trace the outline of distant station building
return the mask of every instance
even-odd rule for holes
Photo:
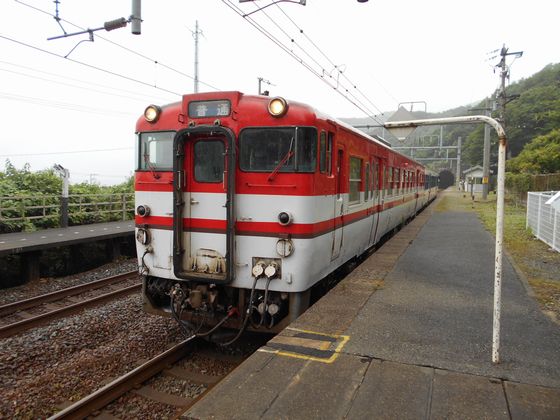
[[[462,185],[464,191],[476,193],[482,193],[483,187],[483,169],[480,165],[476,165],[462,172],[464,181],[461,185]],[[490,176],[490,190],[492,190],[493,180]],[[472,189],[470,188],[472,184]]]

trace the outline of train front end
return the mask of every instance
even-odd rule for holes
[[[255,96],[247,97],[237,91],[184,95],[182,102],[162,107],[150,106],[137,123],[137,168],[135,178],[136,198],[136,238],[140,271],[144,275],[143,294],[145,311],[173,316],[188,334],[213,335],[221,326],[238,330],[255,329],[276,332],[306,309],[309,301],[309,284],[292,285],[291,273],[298,271],[304,276],[292,254],[296,247],[290,233],[293,208],[283,208],[287,202],[295,203],[293,186],[287,186],[284,177],[291,177],[290,184],[294,183],[293,171],[302,173],[299,188],[312,181],[312,170],[304,166],[315,162],[317,130],[299,128],[305,121],[282,121],[288,104],[284,101]],[[292,199],[285,200],[281,197],[287,187]]]

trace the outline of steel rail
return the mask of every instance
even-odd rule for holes
[[[136,284],[80,302],[33,317],[0,327],[0,338],[5,338],[13,335],[17,333],[38,325],[46,321],[70,314],[94,305],[103,301],[112,299],[119,296],[129,294],[138,290],[141,289],[142,284]]]
[[[188,344],[197,337],[193,335],[152,359],[129,372],[82,399],[48,418],[51,420],[84,418],[101,409],[113,401],[139,384],[146,381],[186,355]]]
[[[43,304],[55,301],[60,299],[78,294],[90,290],[94,290],[110,284],[125,280],[132,276],[139,273],[136,270],[125,273],[67,288],[45,294],[22,300],[3,305],[0,306],[0,316],[3,316]]]

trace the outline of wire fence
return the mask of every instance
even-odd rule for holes
[[[0,197],[0,233],[12,232],[22,230],[28,230],[33,227],[38,228],[58,227],[61,214],[61,197],[56,195],[36,195],[34,196],[22,196]],[[134,212],[134,193],[106,193],[104,194],[74,194],[68,196],[68,219],[70,224],[74,225],[132,219]]]
[[[506,190],[510,195],[518,204],[522,204],[526,203],[528,191],[545,191],[560,190],[560,173],[546,174],[528,174],[506,173]]]
[[[527,205],[526,226],[531,229],[533,234],[540,240],[544,242],[560,253],[560,212],[555,209],[551,204],[545,204],[549,199],[556,194],[556,191],[548,191],[544,192],[527,192]]]

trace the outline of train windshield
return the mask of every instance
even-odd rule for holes
[[[252,172],[301,172],[308,173],[315,172],[316,167],[317,143],[317,129],[309,127],[272,127],[268,128],[248,128],[243,130],[240,135],[239,165],[241,170]]]
[[[149,132],[140,134],[139,145],[140,147],[138,159],[138,169],[143,170],[171,170],[173,167],[173,139],[175,135],[175,132]]]

